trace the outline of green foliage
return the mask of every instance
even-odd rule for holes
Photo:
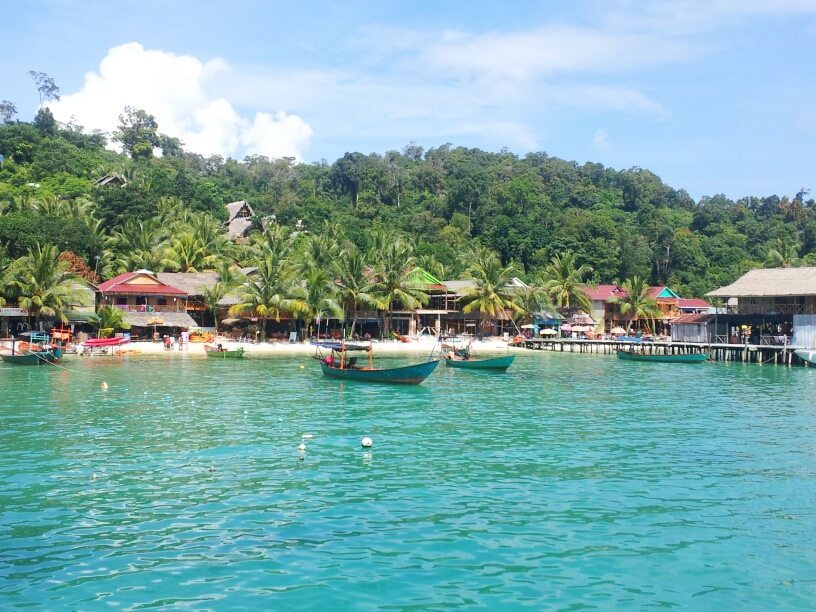
[[[124,270],[212,270],[224,264],[254,266],[270,251],[303,279],[310,268],[332,269],[353,244],[369,268],[377,270],[380,303],[414,303],[396,279],[410,273],[411,266],[439,265],[447,278],[461,278],[473,261],[469,254],[479,244],[495,253],[502,268],[512,263],[518,275],[557,281],[550,289],[551,298],[563,308],[579,307],[567,286],[576,281],[552,269],[553,258],[569,252],[573,273],[584,265],[581,282],[611,283],[638,276],[651,284],[668,284],[684,295],[699,296],[768,261],[791,265],[816,262],[816,204],[803,189],[793,197],[750,197],[734,202],[719,194],[694,203],[684,191],[672,189],[646,169],[614,170],[595,163],[578,164],[535,152],[520,158],[507,151],[493,153],[446,144],[424,151],[415,145],[382,154],[347,153],[333,163],[301,164],[290,158],[271,159],[253,154],[240,161],[185,153],[179,140],[160,135],[154,118],[142,110],[126,107],[116,136],[126,154],[109,151],[102,133],[85,134],[79,126],[57,126],[44,106],[33,123],[0,123],[0,243],[15,260],[39,244],[51,243],[63,250],[71,249],[92,265],[100,254],[99,270],[106,278]],[[226,202],[247,199],[256,213],[255,224],[278,230],[261,232],[247,244],[233,244],[225,238]],[[43,95],[57,95],[46,75],[39,76]],[[124,179],[99,186],[94,181],[111,173]],[[2,119],[17,109],[4,102]],[[162,148],[163,157],[153,157],[153,149]],[[377,293],[367,289],[360,294],[371,297]],[[348,314],[350,297],[342,295]]]

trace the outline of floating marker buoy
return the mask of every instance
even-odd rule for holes
[[[95,480],[98,479],[98,475],[94,472],[93,474],[92,472],[91,480]]]
[[[373,446],[373,440],[369,437],[363,437],[361,441],[361,446],[365,448],[369,448]]]
[[[212,465],[210,466],[209,466],[208,470],[209,472],[213,472],[215,471],[215,467]]]
[[[300,369],[304,369],[305,366],[304,365],[300,365],[299,367]]]
[[[306,451],[306,445],[302,443],[298,446],[299,451],[304,452]]]
[[[103,390],[107,390],[108,388],[108,383],[104,381],[103,381],[100,386],[101,389]]]

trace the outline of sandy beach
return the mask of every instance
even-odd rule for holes
[[[212,344],[220,344],[226,349],[244,348],[246,356],[255,355],[271,356],[278,355],[313,355],[317,349],[314,344],[300,342],[296,343],[280,342],[254,343],[237,342],[218,337]],[[195,355],[205,356],[204,343],[189,343],[180,350],[175,344],[172,350],[166,350],[162,343],[138,341],[129,343],[115,349],[121,349],[125,354],[194,356]],[[417,341],[408,342],[390,341],[372,341],[374,355],[429,354],[434,348],[439,349],[435,338],[424,338]],[[471,347],[474,354],[484,354],[504,352],[508,351],[508,344],[501,338],[487,338],[482,340],[474,340]]]

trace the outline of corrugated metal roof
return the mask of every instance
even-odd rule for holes
[[[715,318],[714,315],[702,313],[698,314],[690,313],[681,315],[671,320],[671,325],[686,324],[707,324]]]
[[[788,296],[805,296],[816,295],[816,267],[803,267],[801,268],[782,268],[756,269],[748,272],[730,285],[717,289],[706,294],[711,297],[765,297]]]
[[[155,325],[161,327],[175,327],[186,328],[197,327],[197,323],[193,320],[191,316],[185,312],[129,312],[123,312],[123,318],[125,322],[133,326],[142,327],[151,327]]]
[[[162,283],[154,274],[145,271],[124,273],[102,283],[98,287],[99,291],[103,293],[117,293],[141,295],[187,295],[184,291],[178,288]],[[140,276],[146,276],[156,281],[161,284],[130,284],[130,281]]]

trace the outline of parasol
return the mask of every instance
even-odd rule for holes
[[[547,328],[545,329],[540,330],[539,334],[542,335],[557,335],[558,333],[555,329]]]

